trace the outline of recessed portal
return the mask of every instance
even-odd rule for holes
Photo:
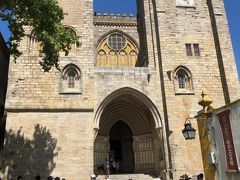
[[[132,132],[128,125],[122,121],[117,121],[112,127],[109,134],[109,140],[110,150],[109,155],[110,165],[110,169],[111,173],[130,173],[134,171],[134,163],[133,142]]]
[[[157,115],[155,107],[147,97],[140,93],[130,88],[125,88],[113,93],[117,96],[113,98],[111,94],[103,102],[99,109],[101,114],[96,113],[97,120],[95,132],[96,132],[96,136],[94,144],[94,172],[97,174],[104,174],[107,170],[103,171],[106,166],[106,158],[113,165],[111,168],[111,173],[145,173],[160,172],[164,167],[163,145],[160,119]],[[119,168],[118,168],[117,163],[119,161]],[[107,104],[104,104],[106,100]]]

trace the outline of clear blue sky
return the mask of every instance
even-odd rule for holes
[[[224,0],[229,24],[231,37],[235,56],[235,59],[237,64],[239,77],[240,77],[240,0]],[[95,0],[94,3],[94,11],[108,12],[109,14],[110,12],[117,13],[117,12],[122,13],[124,12],[128,14],[132,13],[136,15],[136,0]],[[5,40],[10,36],[10,32],[8,31],[7,24],[1,21],[0,22],[0,30],[3,34]]]

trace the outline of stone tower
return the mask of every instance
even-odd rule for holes
[[[60,4],[68,14],[63,23],[77,34],[83,45],[78,48],[74,44],[68,57],[62,55],[59,60],[61,71],[53,69],[48,73],[44,73],[38,63],[40,59],[36,54],[40,48],[34,34],[34,30],[30,27],[25,28],[26,36],[22,41],[20,46],[23,53],[16,63],[10,62],[8,89],[6,104],[7,113],[5,142],[4,146],[1,172],[3,177],[7,179],[20,175],[31,180],[37,173],[45,178],[49,175],[64,177],[71,180],[88,179],[91,173],[102,174],[106,159],[119,161],[119,173],[133,173],[160,174],[168,179],[179,179],[181,175],[203,173],[203,168],[198,135],[194,140],[186,141],[181,134],[186,119],[190,118],[193,127],[197,130],[197,123],[192,119],[200,108],[197,103],[203,89],[211,96],[215,103],[212,107],[218,107],[239,98],[239,87],[236,67],[233,55],[226,17],[224,9],[223,0],[167,0],[137,0],[138,17],[122,14],[93,13],[93,0],[59,0]]]

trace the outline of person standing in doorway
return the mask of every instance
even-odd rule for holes
[[[105,179],[108,179],[109,177],[109,173],[110,165],[108,160],[106,157],[105,162],[105,169],[104,167],[105,171]]]

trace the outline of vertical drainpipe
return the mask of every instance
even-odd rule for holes
[[[162,61],[161,51],[160,42],[160,38],[158,22],[158,18],[156,4],[156,0],[152,0],[153,7],[154,19],[156,35],[157,50],[158,54],[158,60],[160,80],[162,95],[164,118],[164,120],[166,128],[167,137],[166,141],[168,149],[168,151],[169,167],[168,167],[170,171],[169,172],[169,178],[172,179],[173,179],[172,168],[172,162],[170,150],[169,138],[168,138],[170,134],[168,120],[168,112],[166,99],[165,88],[164,79]]]

